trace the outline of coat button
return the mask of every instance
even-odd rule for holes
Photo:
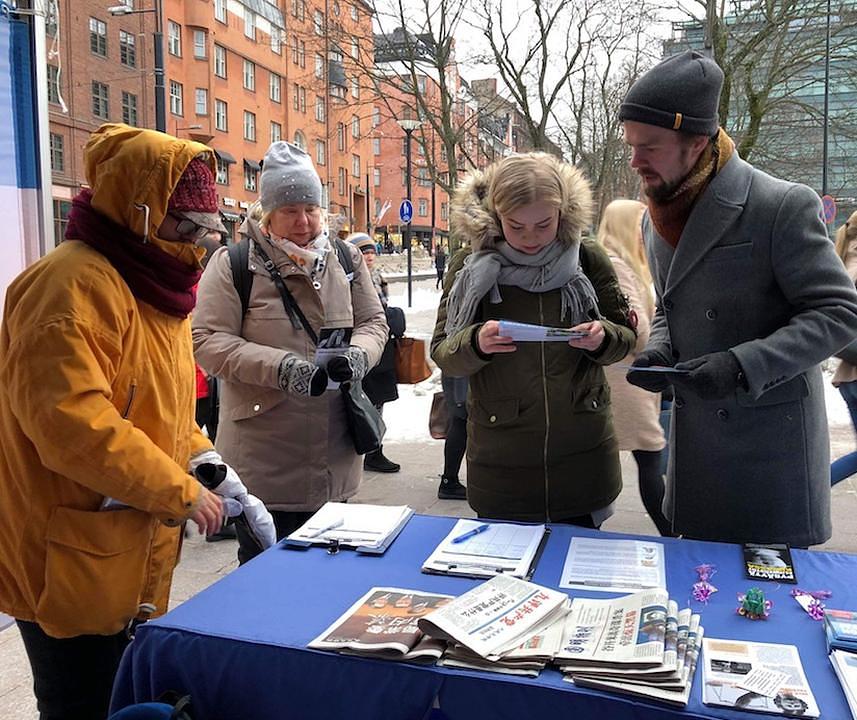
[[[716,411],[716,414],[718,418],[722,421],[724,421],[728,420],[729,415],[728,411],[722,408]]]
[[[706,310],[705,315],[708,320],[713,321],[717,318],[717,310],[713,309],[710,308]]]
[[[496,422],[497,418],[496,415],[491,415],[489,418],[489,422],[493,423]]]
[[[668,310],[672,310],[674,306],[673,302],[670,300],[665,300],[663,304],[665,309]]]
[[[593,409],[597,409],[598,405],[598,401],[596,400],[592,400],[591,405],[591,406]]]
[[[258,404],[254,404],[253,408],[254,412],[259,412],[261,408],[261,405],[257,403]]]

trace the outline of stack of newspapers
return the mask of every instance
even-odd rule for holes
[[[554,663],[566,674],[566,679],[578,685],[644,697],[679,706],[687,705],[703,632],[698,615],[692,614],[689,608],[679,611],[676,602],[669,599],[665,589],[649,589],[618,598],[603,600],[575,598],[566,619],[561,648],[556,654]]]
[[[506,575],[497,575],[420,619],[418,626],[429,638],[447,641],[451,645],[441,661],[441,665],[534,676],[550,661],[561,643],[565,617],[569,611],[570,603],[566,594]]]

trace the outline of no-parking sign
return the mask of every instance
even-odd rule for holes
[[[822,197],[823,211],[823,219],[826,224],[832,223],[835,219],[837,213],[837,209],[835,199],[829,195],[825,195]]]

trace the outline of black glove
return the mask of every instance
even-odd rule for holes
[[[672,359],[667,357],[661,350],[653,349],[645,349],[637,355],[632,363],[632,368],[626,374],[627,382],[653,393],[663,392],[669,389],[671,380],[671,375],[646,372],[635,372],[633,367],[647,367],[662,366],[671,367],[673,363]]]
[[[330,359],[327,364],[326,368],[329,378],[335,382],[343,383],[354,380],[358,381],[364,378],[368,370],[368,356],[362,348],[355,346],[349,346],[343,353]]]
[[[740,387],[746,388],[742,369],[735,355],[729,351],[724,351],[704,355],[694,359],[674,365],[676,370],[687,370],[688,374],[677,374],[672,377],[672,382],[677,389],[686,390],[705,400],[714,400],[723,398],[733,393]]]

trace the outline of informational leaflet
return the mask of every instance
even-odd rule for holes
[[[341,354],[343,350],[349,346],[352,333],[352,328],[333,328],[325,327],[320,330],[318,338],[318,343],[314,360],[314,364],[321,368],[326,368],[329,361],[334,357]],[[327,390],[339,388],[340,383],[328,379]]]
[[[498,574],[507,574],[523,579],[530,573],[546,531],[545,525],[523,525],[507,523],[487,523],[461,518],[421,566],[424,572],[467,576],[488,577]]]
[[[570,544],[560,580],[559,587],[599,591],[628,593],[647,588],[666,588],[664,549],[661,543],[652,541],[597,539],[574,536]]]
[[[563,593],[506,575],[497,575],[419,620],[419,628],[429,636],[459,643],[482,657],[492,659],[502,657],[526,642],[528,638],[541,633],[551,624],[569,612],[569,598]]]
[[[804,673],[797,647],[790,645],[707,638],[703,645],[703,690],[702,699],[705,704],[794,717],[819,718],[819,709]],[[782,674],[785,678],[774,687],[756,672],[756,677],[763,679],[752,683],[748,683],[747,678],[760,669]],[[745,689],[747,684],[752,684],[755,689]]]
[[[287,545],[303,547],[311,545],[339,545],[356,549],[360,552],[381,554],[389,546],[413,514],[413,510],[407,506],[385,506],[368,504],[327,502],[297,530],[288,536],[285,541]]]
[[[567,342],[571,339],[578,339],[588,336],[588,332],[574,330],[570,328],[562,328],[550,327],[504,320],[499,320],[499,335],[510,338],[517,342]]]

